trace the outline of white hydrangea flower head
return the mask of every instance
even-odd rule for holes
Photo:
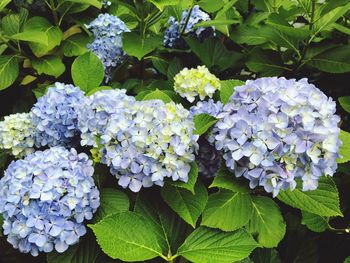
[[[35,128],[32,123],[30,113],[17,113],[5,117],[3,121],[0,122],[0,149],[11,150],[12,155],[16,157],[22,157],[33,152],[34,150],[34,144]]]
[[[193,102],[198,95],[201,101],[207,97],[211,98],[215,92],[220,90],[221,86],[220,81],[217,77],[210,72],[206,66],[199,66],[191,69],[185,68],[178,73],[174,78],[174,89],[181,97],[186,98],[189,102]]]

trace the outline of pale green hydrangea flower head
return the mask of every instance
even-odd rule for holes
[[[204,100],[207,96],[211,98],[215,92],[221,88],[220,81],[216,76],[210,73],[208,69],[204,66],[199,66],[191,69],[185,68],[178,73],[174,78],[175,83],[174,85],[174,89],[181,97],[186,98],[189,102],[193,102],[198,95],[200,100]]]
[[[0,122],[0,149],[10,150],[15,157],[22,157],[34,151],[34,140],[35,128],[32,124],[31,117],[30,113],[17,113],[5,117],[3,121]]]

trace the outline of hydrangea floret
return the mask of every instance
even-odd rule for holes
[[[236,88],[230,100],[224,107],[210,137],[210,142],[215,143],[216,149],[222,151],[227,167],[231,169],[237,177],[243,176],[250,181],[250,187],[263,186],[267,192],[272,192],[275,197],[280,190],[293,189],[297,186],[295,179],[301,178],[303,191],[317,189],[319,178],[323,175],[333,176],[337,167],[336,161],[340,144],[338,123],[340,119],[335,113],[337,104],[305,79],[298,80],[272,77],[274,78],[261,78],[254,81],[247,81],[245,85]]]
[[[30,113],[18,113],[3,117],[5,118],[0,123],[0,149],[11,150],[12,155],[16,157],[21,157],[33,152],[34,151],[35,135],[35,128],[32,122],[32,118]]]
[[[174,78],[174,89],[181,97],[186,98],[189,102],[193,102],[198,95],[200,100],[204,100],[207,96],[208,97],[212,98],[213,94],[221,88],[220,80],[214,75],[210,73],[208,69],[204,66],[199,66],[191,69],[185,68],[178,73]]]
[[[35,142],[38,147],[43,146],[70,145],[74,144],[72,139],[80,133],[77,128],[78,120],[78,115],[79,109],[86,98],[83,92],[79,88],[72,85],[67,85],[57,82],[54,86],[50,87],[45,95],[39,98],[37,102],[31,110],[32,122],[36,129],[36,137]]]
[[[112,76],[112,70],[117,66],[122,63],[125,58],[125,53],[122,48],[122,33],[130,31],[124,22],[117,17],[106,13],[105,14],[101,14],[94,20],[89,24],[85,26],[93,32],[94,37],[94,41],[86,46],[87,48],[97,55],[102,62],[104,66],[105,70],[105,80],[107,83]]]
[[[173,17],[171,16],[168,21],[169,28],[165,31],[164,40],[164,46],[170,48],[178,48],[180,49],[186,47],[185,41],[183,40],[182,35],[187,35],[191,37],[194,37],[200,40],[206,38],[215,34],[215,27],[201,27],[195,28],[195,25],[201,22],[206,21],[211,21],[209,14],[201,10],[197,4],[192,9],[183,11],[181,21],[179,22]]]
[[[35,257],[40,252],[48,253],[54,250],[61,253],[67,250],[69,246],[76,244],[81,236],[85,235],[86,231],[84,220],[90,220],[99,206],[99,192],[94,183],[92,176],[94,171],[92,163],[86,154],[78,154],[73,148],[69,151],[60,146],[56,146],[44,151],[38,151],[29,155],[25,159],[14,161],[9,165],[0,181],[0,212],[4,218],[3,229],[9,243],[23,253],[30,253]]]
[[[193,134],[194,125],[189,115],[189,111],[184,108],[180,105],[173,103],[166,104],[159,100],[155,100],[135,102],[129,103],[128,99],[124,102],[119,102],[121,107],[113,112],[109,117],[105,128],[101,129],[104,132],[96,136],[100,138],[99,144],[101,145],[101,162],[110,167],[111,173],[115,175],[118,179],[118,184],[124,188],[128,188],[137,193],[143,187],[149,187],[154,184],[162,186],[165,178],[169,178],[174,181],[181,180],[179,181],[188,182],[188,174],[191,168],[191,162],[195,160],[194,151],[198,147],[197,142],[198,136]]]

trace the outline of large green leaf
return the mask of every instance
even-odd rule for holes
[[[350,133],[345,131],[341,130],[339,135],[339,139],[342,141],[342,145],[340,147],[339,153],[341,157],[337,159],[337,163],[345,163],[349,161],[350,161]]]
[[[197,181],[198,175],[198,166],[196,162],[192,162],[191,167],[191,169],[188,175],[188,180],[187,182],[175,181],[169,180],[168,183],[174,186],[179,187],[185,189],[189,191],[193,194],[195,193],[195,185]]]
[[[36,31],[32,30],[30,31],[26,31],[18,33],[9,37],[10,38],[14,40],[20,40],[30,42],[32,42],[44,45],[48,45],[48,38],[46,33],[41,31]]]
[[[20,18],[18,14],[9,14],[5,16],[4,16],[1,21],[2,23],[2,29],[5,34],[9,36],[16,34],[20,32]]]
[[[264,44],[265,43],[269,41],[268,37],[266,35],[266,31],[269,30],[267,27],[263,27],[263,26],[259,28],[252,27],[245,25],[240,25],[236,30],[234,34],[231,34],[230,38],[234,41],[239,44],[258,45]]]
[[[193,38],[186,38],[187,43],[191,49],[206,66],[210,69],[214,67],[214,66],[218,68],[222,71],[229,68],[233,66],[237,66],[239,61],[242,57],[242,54],[234,51],[230,51],[226,49],[227,48],[216,39],[212,38],[206,39],[203,43]]]
[[[90,39],[87,35],[81,34],[77,34],[70,37],[63,41],[63,49],[64,55],[70,57],[74,56],[78,56],[83,55],[86,51],[87,53],[87,45],[90,41]]]
[[[162,91],[158,89],[156,89],[156,90],[149,93],[144,96],[142,100],[161,100],[165,103],[168,103],[172,101],[172,100],[167,94]]]
[[[162,244],[163,250],[163,255],[174,255],[176,252],[180,244],[183,242],[186,235],[186,223],[174,212],[169,208],[160,200],[158,196],[143,192],[137,195],[134,211],[139,214],[150,220],[156,228],[156,234],[163,240]]]
[[[314,57],[310,60],[309,60],[307,64],[316,68],[323,71],[331,73],[342,73],[349,72],[350,70],[350,47],[349,45],[345,45],[343,46],[339,46],[332,49],[326,51]]]
[[[139,35],[133,32],[131,33],[124,33],[123,36],[123,48],[124,50],[128,55],[137,57],[138,60],[140,60],[146,55],[150,53],[154,50],[159,46],[161,45],[161,40],[158,36],[154,36],[147,38],[143,38]]]
[[[278,206],[271,198],[259,196],[253,196],[252,201],[253,213],[248,225],[247,228],[249,232],[256,236],[258,242],[261,246],[271,248],[276,247],[283,238],[285,234],[286,229],[286,225]]]
[[[39,73],[37,74],[44,74],[56,77],[56,78],[64,73],[65,70],[65,66],[59,57],[55,56],[46,56],[41,58],[35,59],[32,61],[32,65],[34,69]]]
[[[55,47],[60,45],[62,38],[62,32],[59,27],[55,26],[51,26],[44,31],[46,34],[48,38],[48,44],[46,45],[34,43],[30,43],[29,45],[34,54],[38,57],[44,56],[45,55]]]
[[[183,244],[178,250],[178,254],[184,257],[191,262],[212,263],[229,263],[241,260],[247,257],[257,246],[257,244],[251,236],[244,230],[238,230],[234,232],[224,232],[216,229],[212,229],[204,227],[199,227],[189,235]]]
[[[234,192],[226,190],[221,190],[217,193],[213,194],[209,196],[208,202],[202,216],[202,225],[215,228],[218,228],[224,231],[232,231],[242,227],[247,224],[252,215],[252,201],[250,195],[246,193]]]
[[[72,72],[72,78],[75,85],[80,87],[83,91],[88,92],[93,89],[100,85],[104,77],[104,67],[102,63],[99,59],[93,52],[88,52],[76,58],[72,65],[71,74]]]
[[[201,114],[195,115],[193,119],[195,127],[194,134],[202,135],[203,134],[207,132],[209,128],[213,126],[217,121],[218,120],[214,117],[208,114],[203,113]]]
[[[179,2],[179,0],[147,0],[156,6],[160,11],[163,11],[165,7],[169,6],[173,6],[178,4]]]
[[[102,5],[101,1],[97,0],[65,0],[65,2],[80,3],[78,4],[90,5],[95,7],[99,9],[103,6]]]
[[[332,179],[328,177],[321,177],[318,184],[318,188],[315,190],[307,191],[303,192],[301,189],[301,184],[299,181],[297,188],[293,191],[290,190],[282,191],[278,194],[277,198],[283,202],[291,206],[302,210],[308,212],[316,214],[322,216],[342,216],[339,206],[339,200],[338,191]]]
[[[275,249],[257,248],[253,253],[252,258],[254,263],[282,263],[277,250]]]
[[[100,250],[97,244],[96,244],[94,235],[90,231],[82,238],[79,243],[71,247],[63,253],[53,252],[47,254],[47,262],[50,263],[94,263],[98,256]]]
[[[128,211],[130,206],[128,196],[123,192],[110,188],[105,188],[100,191],[100,206],[98,212],[96,216],[96,220],[98,221],[110,215],[115,213]]]
[[[270,50],[265,50],[265,51],[257,49],[253,50],[248,59],[246,63],[247,66],[251,71],[260,73],[261,76],[277,76],[281,75],[284,71],[289,70],[289,69],[284,66],[279,54],[276,53]]]
[[[347,112],[350,113],[350,96],[345,96],[343,97],[339,97],[338,100],[343,109]]]
[[[278,10],[282,5],[284,1],[285,0],[254,0],[254,4],[257,9],[269,12],[270,13],[274,13],[278,11]]]
[[[133,212],[121,212],[123,213],[114,214],[105,218],[94,225],[88,225],[93,231],[97,239],[97,241],[104,253],[114,259],[119,259],[125,261],[142,261],[154,258],[162,255],[162,248],[160,244],[162,242],[157,234],[156,235],[155,228],[151,221],[140,215]]]
[[[301,223],[311,230],[315,232],[323,232],[328,229],[328,218],[317,215],[304,211],[302,211],[302,219]]]
[[[161,191],[161,195],[166,203],[183,219],[194,228],[199,217],[203,211],[206,205],[208,198],[207,190],[204,185],[199,182],[197,182],[195,186],[195,193],[193,194],[188,190],[173,186],[174,185],[167,184],[163,187]]]
[[[216,188],[222,189],[229,190],[233,192],[248,193],[249,193],[249,189],[247,186],[246,182],[243,183],[230,172],[226,169],[221,167],[215,176],[213,181],[209,188],[218,187]]]
[[[220,98],[222,103],[226,104],[229,100],[235,89],[235,87],[244,85],[246,83],[240,80],[231,79],[229,80],[221,80],[220,82],[221,86],[220,91]]]
[[[19,69],[18,64],[19,62],[17,57],[15,56],[0,56],[0,90],[2,90],[8,87],[13,84],[13,83],[16,79],[19,73]]]
[[[2,11],[6,6],[8,4],[12,1],[10,0],[2,0],[0,3],[0,11]]]

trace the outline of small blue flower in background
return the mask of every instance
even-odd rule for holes
[[[30,253],[35,257],[40,252],[48,253],[54,250],[61,253],[67,250],[69,246],[76,244],[81,236],[85,235],[86,231],[84,220],[90,220],[99,206],[99,192],[95,185],[92,177],[94,170],[91,162],[86,154],[79,154],[73,149],[67,150],[62,147],[53,147],[47,150],[34,152],[22,160],[13,161],[6,170],[4,176],[0,181],[0,212],[4,220],[3,229],[9,243],[23,253]]]
[[[40,98],[38,100],[31,110],[32,122],[37,131],[35,141],[37,147],[45,146],[68,145],[74,145],[73,138],[80,133],[77,128],[78,120],[78,115],[79,109],[86,99],[83,92],[79,88],[72,85],[67,85],[60,83],[55,83],[55,85],[49,88],[46,94]]]
[[[165,32],[164,39],[164,46],[170,48],[175,48],[182,49],[186,47],[186,43],[181,36],[182,34],[197,38],[202,41],[205,38],[215,35],[215,27],[203,27],[193,28],[196,24],[203,21],[207,21],[211,20],[209,15],[200,9],[198,5],[194,5],[192,10],[187,10],[183,11],[182,16],[180,23],[173,17],[171,16],[168,21],[169,27]],[[190,13],[190,17],[188,18],[189,13]]]
[[[0,122],[0,149],[11,150],[12,155],[16,157],[21,157],[33,152],[34,151],[35,135],[35,127],[32,123],[32,118],[30,113],[19,113],[5,116],[4,120]]]
[[[122,32],[130,32],[124,22],[117,17],[106,13],[107,14],[101,14],[94,20],[89,24],[85,26],[93,32],[94,37],[94,41],[90,44],[87,45],[87,48],[97,55],[104,65],[105,71],[105,78],[106,84],[112,76],[112,70],[117,66],[122,63],[125,58],[125,53],[122,48]]]
[[[205,137],[200,138],[198,142],[199,148],[196,154],[196,162],[198,165],[199,173],[206,177],[212,177],[216,174],[220,167],[221,161],[222,159],[219,151],[217,151],[214,145],[208,142],[208,137],[206,134]],[[216,102],[212,99],[207,100],[209,101],[198,101],[196,105],[192,106],[190,109],[190,115],[192,116],[202,114],[204,113],[212,116],[216,118],[221,112],[223,108],[223,104],[220,101]]]
[[[340,130],[337,125],[340,119],[335,113],[337,104],[313,85],[308,83],[307,79],[295,80],[288,80],[284,78],[262,78],[254,81],[247,81],[245,85],[236,88],[228,103],[224,107],[222,113],[217,116],[219,120],[214,127],[209,142],[215,143],[216,149],[222,151],[227,167],[233,171],[237,177],[243,176],[250,181],[250,187],[254,188],[259,185],[264,187],[267,192],[272,192],[275,197],[280,190],[292,189],[296,187],[296,178],[301,178],[304,191],[317,189],[319,178],[323,175],[333,176],[337,167],[338,150],[341,143],[338,137]]]

